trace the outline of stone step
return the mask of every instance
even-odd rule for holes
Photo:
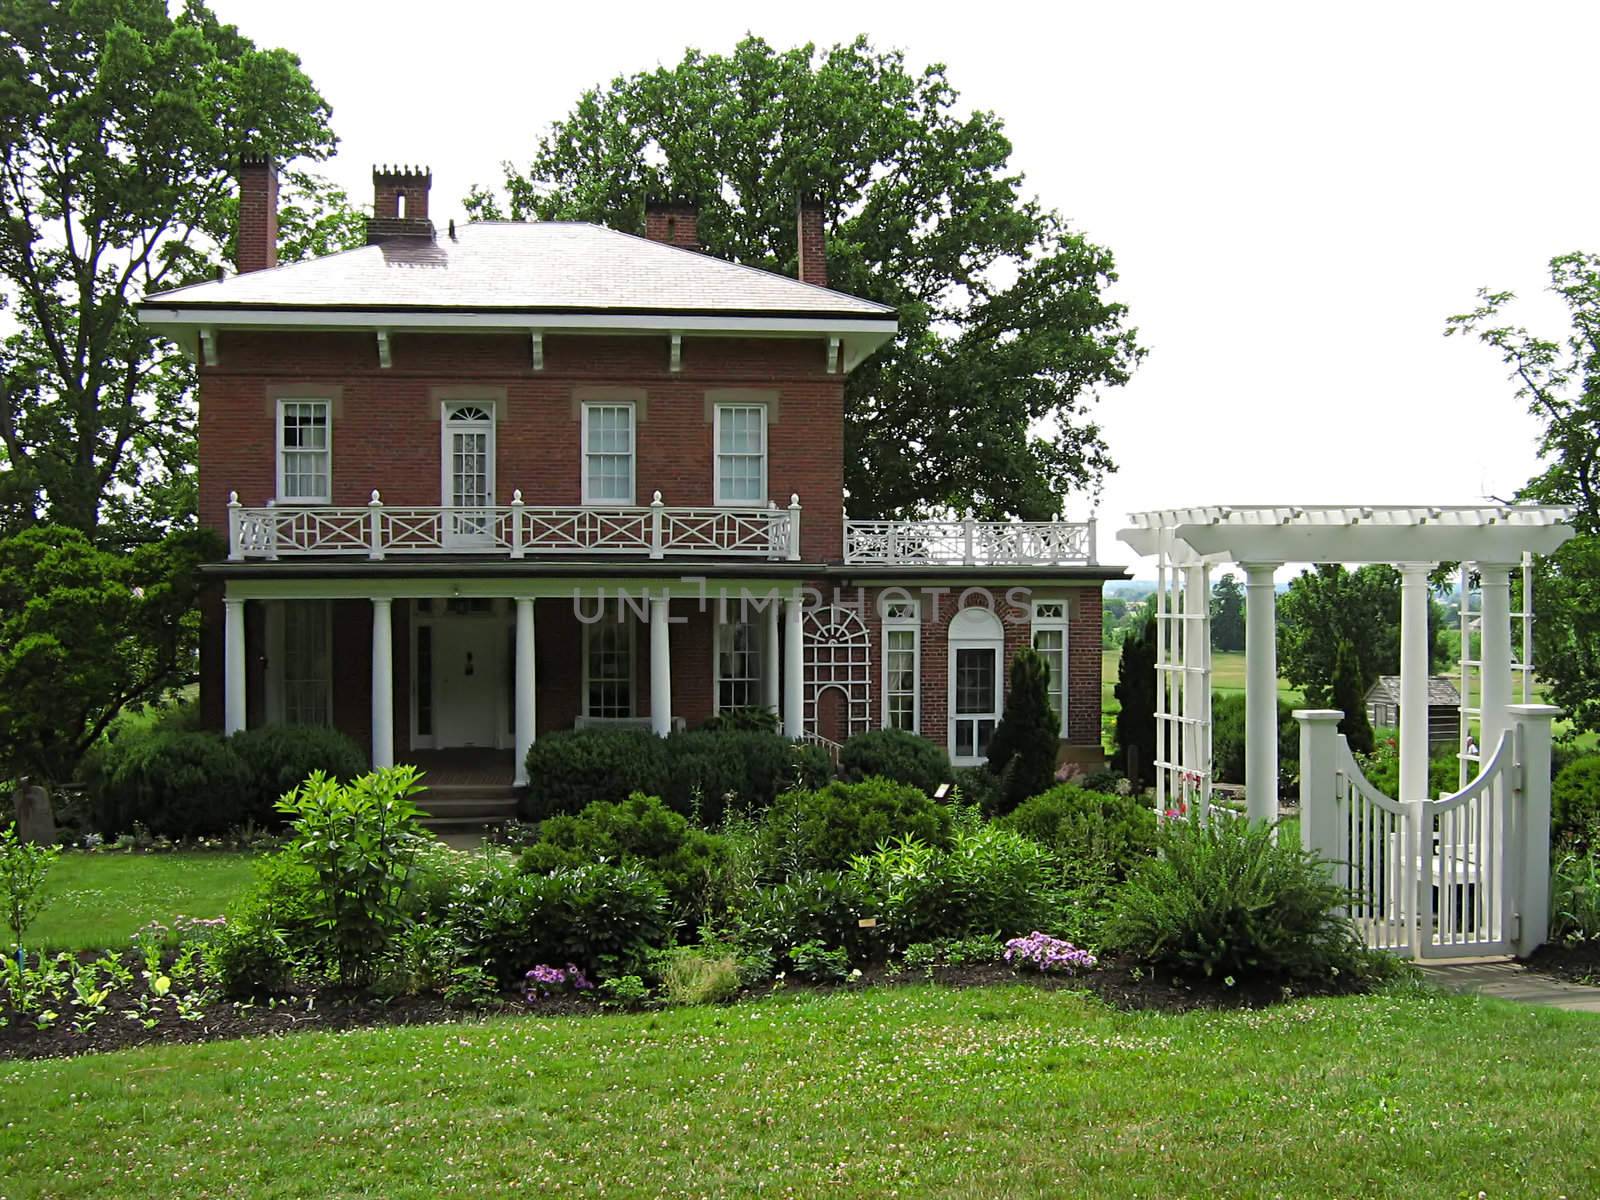
[[[518,812],[518,800],[514,789],[509,786],[500,787],[480,785],[447,785],[429,789],[418,798],[418,805],[423,813],[420,824],[433,831],[478,829],[515,818]]]

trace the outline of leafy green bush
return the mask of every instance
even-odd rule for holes
[[[274,929],[283,935],[292,955],[315,960],[323,937],[319,928],[319,885],[317,872],[293,855],[281,852],[258,858],[253,865],[253,881],[227,909],[228,924],[253,925]]]
[[[1593,839],[1600,824],[1600,755],[1591,755],[1573,759],[1565,765],[1552,783],[1551,794],[1551,832],[1553,841],[1565,838],[1582,840],[1586,843]]]
[[[1053,709],[1049,697],[1049,669],[1044,657],[1031,649],[1020,650],[1013,659],[1004,713],[991,738],[987,755],[987,768],[1000,778],[999,813],[1009,812],[1026,799],[1047,790],[1054,783],[1060,740],[1060,714]]]
[[[539,839],[522,853],[522,870],[543,873],[602,861],[642,864],[664,884],[676,913],[687,922],[697,925],[704,916],[711,880],[719,873],[726,840],[690,825],[687,819],[666,807],[659,798],[635,793],[620,804],[595,802],[576,815],[550,817],[539,825]]]
[[[868,853],[879,843],[895,837],[913,836],[932,846],[943,847],[949,843],[953,821],[950,808],[932,800],[916,787],[874,777],[855,783],[836,781],[815,792],[793,791],[780,796],[766,816],[761,832],[761,848],[765,861],[787,874],[800,870],[831,870],[845,867],[855,855]]]
[[[822,746],[810,743],[798,742],[790,744],[794,764],[793,773],[794,778],[793,787],[802,790],[817,790],[832,781],[836,773],[834,764],[827,750]]]
[[[473,884],[452,910],[453,927],[464,960],[483,964],[503,985],[519,981],[531,967],[548,962],[572,962],[585,969],[608,975],[638,973],[638,965],[650,950],[665,945],[672,931],[667,894],[659,880],[642,866],[598,863],[541,874],[523,872],[510,863],[492,871]]]
[[[954,784],[964,802],[977,806],[984,814],[994,814],[1000,809],[1002,792],[999,778],[984,766],[955,768],[952,773]]]
[[[1087,790],[1070,783],[1063,783],[1025,802],[999,823],[1055,850],[1067,865],[1071,874],[1082,877],[1096,874],[1102,865],[1115,880],[1123,879],[1131,868],[1153,854],[1158,826],[1153,809],[1141,799]]]
[[[774,710],[761,706],[748,706],[721,710],[702,723],[700,730],[710,732],[754,732],[776,734],[779,730],[778,714]]]
[[[317,913],[316,928],[322,932],[321,956],[335,965],[341,985],[356,986],[370,982],[374,965],[385,953],[390,939],[409,923],[403,902],[410,862],[422,837],[413,795],[422,790],[415,766],[381,768],[344,785],[317,772],[277,803],[280,811],[291,817],[293,839],[285,852],[311,868],[318,882],[312,899]]]
[[[668,779],[668,760],[663,739],[643,730],[592,729],[554,732],[540,736],[530,748],[526,760],[528,779],[526,816],[535,821],[555,814],[576,812],[596,801],[617,802],[636,792],[664,796]]]
[[[350,737],[330,727],[271,725],[236,733],[227,741],[244,767],[248,784],[242,807],[246,819],[264,826],[278,826],[282,819],[275,806],[279,799],[304,783],[313,772],[320,771],[332,779],[347,783],[368,771],[368,757]]]
[[[0,829],[0,913],[17,944],[21,946],[24,933],[45,903],[43,885],[50,868],[59,854],[59,849],[20,841],[14,828]]]
[[[130,831],[135,823],[143,824],[153,834],[175,838],[221,834],[242,824],[248,818],[251,783],[247,770],[231,745],[214,733],[130,729],[98,752],[91,778],[95,824],[107,835]]]
[[[294,970],[294,959],[284,934],[269,923],[257,919],[228,921],[212,937],[206,949],[205,960],[207,971],[226,996],[246,997],[273,993],[285,989],[291,981]]]
[[[1368,780],[1378,791],[1387,796],[1399,798],[1399,766],[1398,739],[1393,736],[1378,736],[1373,754],[1357,756],[1357,760]],[[1459,786],[1459,760],[1454,746],[1433,749],[1429,765],[1429,781],[1430,795],[1434,797],[1455,792]]]
[[[791,949],[812,941],[844,949],[851,959],[868,959],[878,939],[873,928],[863,928],[859,922],[871,915],[871,903],[859,881],[851,875],[834,871],[805,871],[792,875],[780,884],[755,890],[735,916],[735,939],[745,950],[769,952],[776,963],[790,962]]]
[[[952,768],[944,748],[912,732],[896,729],[879,729],[855,735],[844,742],[839,754],[839,775],[850,783],[874,776],[913,786],[930,795],[941,785],[952,781]]]
[[[1161,855],[1141,863],[1115,894],[1112,913],[1103,933],[1103,946],[1148,964],[1180,972],[1240,980],[1258,977],[1325,980],[1360,969],[1364,950],[1350,922],[1338,911],[1345,898],[1321,862],[1287,838],[1275,841],[1269,827],[1241,820],[1215,819],[1205,825],[1187,820],[1166,821],[1157,840]]]
[[[1245,740],[1246,736],[1245,697],[1243,693],[1213,693],[1213,774],[1219,782],[1243,785],[1245,781]],[[1281,794],[1291,791],[1298,784],[1300,743],[1299,722],[1292,717],[1293,705],[1280,700],[1278,716],[1278,784]]]
[[[1571,852],[1560,855],[1552,865],[1551,875],[1552,895],[1549,936],[1554,941],[1589,941],[1600,937],[1600,858],[1592,847],[1585,853]]]

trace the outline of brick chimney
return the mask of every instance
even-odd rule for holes
[[[241,159],[238,171],[240,192],[235,256],[237,269],[241,274],[277,266],[278,214],[278,179],[276,165],[270,157],[245,155]]]
[[[373,216],[368,219],[367,240],[369,245],[402,238],[434,238],[434,228],[428,217],[428,200],[431,183],[431,171],[429,167],[393,166],[373,166],[374,203]]]
[[[645,207],[646,219],[645,236],[650,239],[692,250],[699,250],[697,205],[686,201],[668,201],[648,197]]]
[[[801,281],[824,287],[828,287],[828,269],[825,244],[823,207],[819,201],[802,196],[797,204],[798,277]]]

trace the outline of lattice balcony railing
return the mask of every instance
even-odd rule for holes
[[[1095,522],[1024,522],[961,519],[916,521],[847,521],[845,527],[845,561],[852,564],[902,566],[944,565],[973,566],[1092,565],[1096,562]]]
[[[519,490],[509,505],[475,507],[385,506],[376,490],[364,506],[243,506],[234,492],[229,501],[229,558],[235,561],[307,556],[359,556],[377,560],[393,555],[478,554],[521,558],[532,555],[589,554],[639,555],[657,559],[672,556],[726,556],[798,561],[801,505],[796,495],[785,509],[668,507],[658,491],[650,505],[608,508],[588,506],[547,507],[524,504]]]

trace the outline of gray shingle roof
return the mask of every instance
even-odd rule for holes
[[[1457,706],[1460,702],[1459,693],[1454,683],[1446,676],[1431,676],[1428,681],[1429,706]],[[1400,676],[1380,676],[1364,698],[1369,703],[1377,700],[1397,704],[1401,701]]]
[[[481,222],[460,227],[456,241],[443,234],[434,241],[403,239],[152,295],[145,303],[163,307],[278,309],[362,309],[747,314],[763,316],[836,317],[884,320],[895,316],[892,308],[784,276],[587,223]]]

